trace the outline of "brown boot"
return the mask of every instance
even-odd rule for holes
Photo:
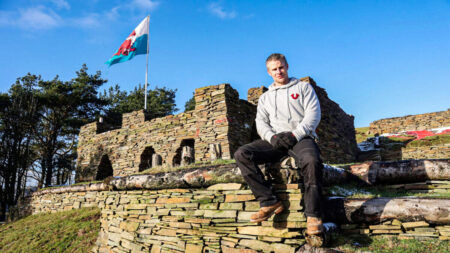
[[[284,207],[283,205],[280,201],[275,204],[274,205],[260,208],[260,210],[256,213],[250,216],[250,222],[258,222],[265,221],[271,217],[274,213],[277,214],[281,213],[284,209]]]
[[[312,217],[307,217],[307,227],[306,234],[311,235],[315,235],[319,234],[323,232],[323,223],[321,219],[322,218]]]

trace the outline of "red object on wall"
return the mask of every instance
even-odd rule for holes
[[[424,130],[420,131],[408,131],[407,134],[410,135],[414,135],[418,137],[415,139],[420,139],[430,136],[436,135],[436,134],[430,131]]]

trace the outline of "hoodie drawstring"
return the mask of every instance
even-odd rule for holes
[[[286,91],[287,96],[286,103],[287,101],[288,115],[288,121],[292,120],[291,119],[291,113],[289,101],[289,88],[287,88]]]
[[[278,89],[276,89],[275,92],[275,118],[278,118],[277,109],[277,97]]]

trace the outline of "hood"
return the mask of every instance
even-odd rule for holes
[[[287,84],[279,86],[275,86],[275,83],[272,83],[268,88],[269,91],[273,90],[284,89],[291,87],[291,86],[296,84],[296,83],[300,82],[300,80],[293,77],[291,77],[290,79],[289,77],[289,82]]]

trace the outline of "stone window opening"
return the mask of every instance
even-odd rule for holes
[[[160,165],[161,161],[159,161],[160,156],[156,154],[154,149],[150,146],[149,146],[145,148],[141,155],[141,161],[139,165],[139,172],[149,169],[156,166]]]
[[[97,170],[96,180],[102,180],[110,176],[113,176],[113,170],[111,162],[108,156],[106,154],[102,156],[100,163]]]
[[[175,153],[176,153],[173,159],[172,166],[182,166],[190,164],[195,162],[195,158],[194,156],[195,152],[194,145],[194,139],[185,139],[181,141],[180,146],[176,151]]]

